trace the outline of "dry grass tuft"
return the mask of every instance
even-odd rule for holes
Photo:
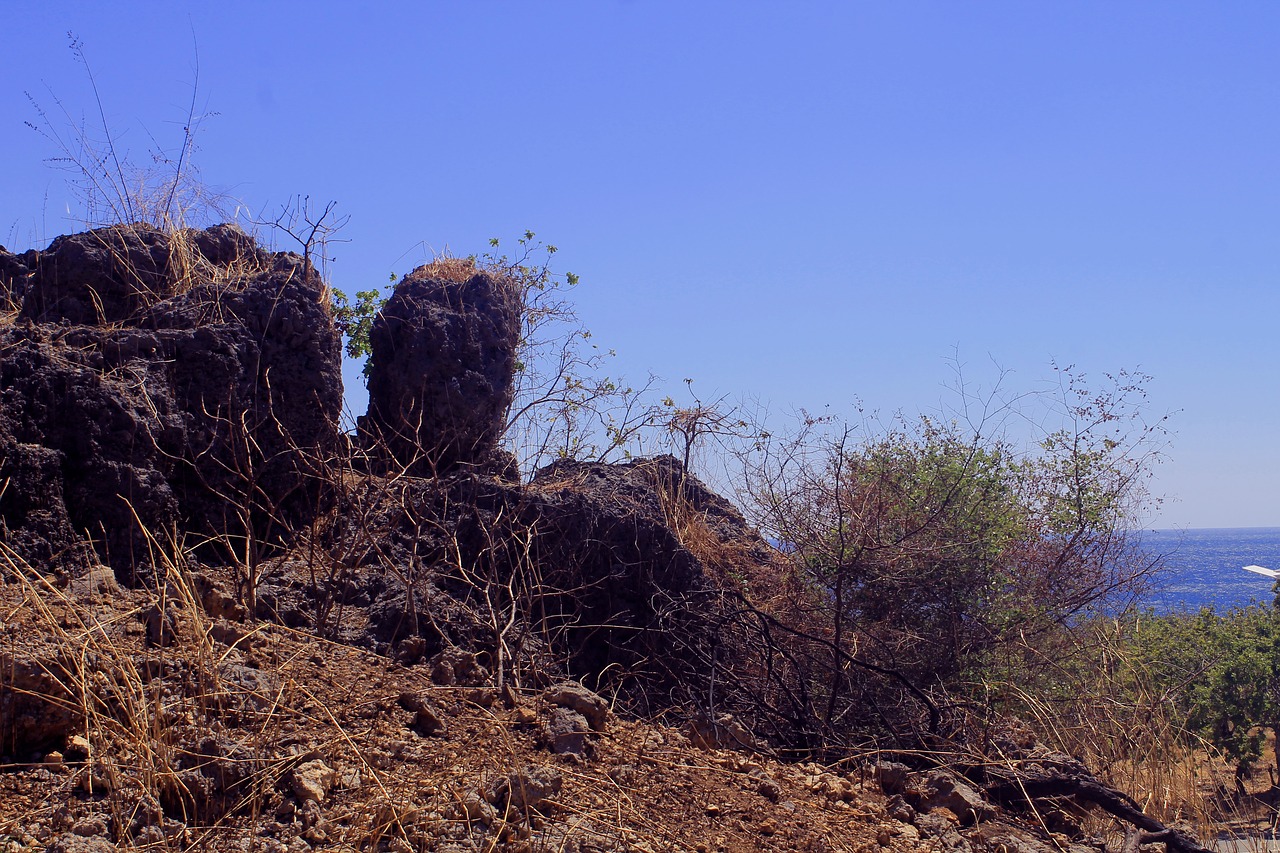
[[[1168,825],[1190,825],[1200,838],[1212,838],[1224,833],[1252,834],[1267,829],[1265,811],[1252,799],[1236,797],[1231,763],[1208,743],[1185,729],[1166,696],[1148,687],[1135,663],[1126,659],[1119,646],[1106,649],[1112,672],[1088,672],[1083,679],[1071,676],[1050,699],[1045,691],[1006,684],[991,688],[1007,696],[1016,712],[1054,749],[1074,756],[1096,772],[1101,780],[1130,795],[1146,813]],[[1105,834],[1120,832],[1104,821],[1094,829]],[[1128,687],[1118,692],[1109,679],[1118,679]]]
[[[443,256],[435,259],[429,263],[419,266],[406,276],[406,280],[420,281],[431,280],[442,280],[457,283],[464,283],[479,272],[474,259]]]

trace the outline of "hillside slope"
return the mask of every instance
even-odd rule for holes
[[[989,725],[975,742],[939,731],[937,709],[924,694],[863,712],[883,718],[895,741],[840,752],[804,742],[809,732],[790,710],[786,669],[831,643],[787,626],[820,592],[804,586],[734,508],[667,456],[612,465],[564,460],[524,479],[498,441],[510,395],[518,299],[500,274],[457,265],[412,272],[375,323],[370,410],[355,437],[339,434],[340,352],[322,281],[301,257],[267,253],[231,226],[170,234],[135,225],[62,237],[44,251],[0,255],[0,850],[179,850],[578,851],[1094,850],[1161,841],[1174,851],[1201,851],[1192,838],[1161,826],[1066,756],[1049,754],[1015,724]],[[1105,840],[1084,814],[1094,806],[1142,830]]]

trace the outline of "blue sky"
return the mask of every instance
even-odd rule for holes
[[[1276,487],[1280,294],[1280,6],[1272,3],[1064,3],[442,2],[342,4],[313,3],[40,3],[9,17],[0,67],[0,243],[22,250],[70,229],[64,176],[44,164],[51,147],[22,123],[35,117],[25,93],[93,117],[88,81],[66,47],[67,29],[82,39],[112,126],[130,152],[178,142],[197,63],[203,122],[198,159],[205,180],[268,213],[297,193],[337,202],[349,219],[330,274],[348,292],[381,283],[423,260],[423,244],[465,255],[529,228],[559,246],[559,264],[582,275],[578,309],[600,342],[619,351],[614,369],[638,379],[653,371],[675,389],[689,376],[702,396],[754,394],[775,408],[929,410],[945,398],[954,353],[985,383],[1004,367],[1009,387],[1035,388],[1055,360],[1094,375],[1127,367],[1149,372],[1153,413],[1175,412],[1175,437],[1156,487],[1171,498],[1155,525],[1280,526]]]

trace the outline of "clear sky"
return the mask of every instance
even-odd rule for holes
[[[74,116],[96,117],[86,76],[65,46],[67,29],[81,38],[113,129],[131,153],[178,142],[198,63],[203,122],[197,158],[205,180],[226,189],[256,213],[270,213],[295,193],[337,202],[349,219],[330,274],[348,292],[383,283],[423,260],[423,245],[466,255],[529,228],[560,247],[559,264],[582,275],[579,312],[628,377],[657,373],[675,390],[689,376],[702,396],[755,394],[776,409],[864,406],[882,411],[931,409],[944,395],[953,353],[989,382],[996,362],[1012,372],[1008,385],[1029,388],[1049,375],[1051,359],[1094,374],[1126,367],[1150,372],[1153,411],[1175,411],[1175,438],[1156,487],[1171,498],[1155,525],[1280,526],[1277,366],[1280,355],[1280,3],[1221,3],[487,2],[6,2],[6,48],[0,52],[0,243],[19,251],[71,229],[64,176],[43,163],[54,151],[22,122],[36,118],[26,91],[51,110],[55,94]],[[353,406],[361,406],[356,369],[349,371]]]

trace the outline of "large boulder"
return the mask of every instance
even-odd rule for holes
[[[176,259],[170,235],[160,230],[144,227],[126,226],[106,228],[56,238],[31,266],[33,275],[24,297],[21,317],[37,322],[55,322],[61,320],[74,324],[91,325],[128,321],[151,304],[172,295],[181,284],[179,278],[171,274]]]
[[[79,567],[95,558],[110,564],[124,581],[149,561],[154,536],[163,542],[172,531],[191,531],[216,547],[251,535],[266,542],[315,516],[327,499],[320,467],[337,446],[341,401],[340,342],[326,305],[320,277],[296,255],[267,253],[232,225],[170,234],[143,225],[119,226],[58,238],[46,251],[0,256],[7,300],[22,299],[19,316],[0,315],[0,540],[34,565]]]
[[[369,370],[369,410],[361,425],[383,467],[420,476],[440,476],[460,466],[493,466],[506,414],[512,400],[515,354],[520,328],[520,294],[512,281],[500,274],[482,271],[467,261],[454,260],[421,266],[403,278],[372,325]]]
[[[314,626],[337,638],[409,660],[429,659],[456,646],[474,654],[490,671],[524,671],[526,679],[568,675],[610,695],[624,691],[623,703],[652,712],[644,703],[703,696],[716,667],[735,654],[717,632],[726,577],[768,562],[768,547],[726,500],[712,493],[670,456],[612,464],[563,461],[537,473],[529,486],[470,471],[439,478],[371,478],[348,498],[331,533],[330,550],[351,573],[326,587],[315,587],[299,572],[295,592],[268,587],[263,596],[291,609],[282,617],[299,621],[299,597],[320,593]],[[508,627],[496,637],[494,625]]]

